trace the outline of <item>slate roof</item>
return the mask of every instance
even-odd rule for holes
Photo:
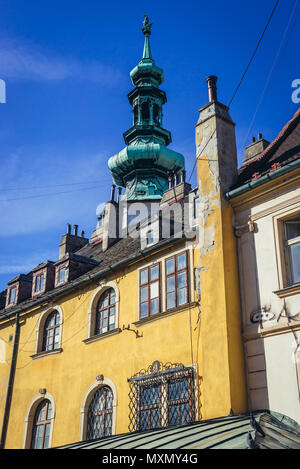
[[[300,107],[292,118],[283,128],[275,139],[265,150],[249,163],[242,166],[239,170],[238,178],[237,182],[232,189],[258,179],[266,174],[278,169],[299,158],[300,158]]]
[[[56,287],[41,295],[36,299],[29,298],[14,307],[4,310],[5,309],[0,310],[0,317],[3,316],[9,315],[20,308],[29,307],[45,302],[49,299],[62,293],[71,288],[75,285],[86,280],[88,281],[95,273],[104,271],[115,263],[127,260],[133,255],[139,252],[140,248],[140,240],[128,237],[116,241],[106,252],[102,252],[102,244],[95,245],[89,244],[75,252],[77,256],[81,256],[89,258],[99,262],[97,265],[84,274],[74,280],[70,281],[66,284]]]
[[[79,442],[52,449],[87,449],[110,450],[148,450],[152,449],[159,450],[167,449],[172,450],[178,449],[183,450],[218,449],[300,449],[300,425],[285,416],[265,410],[252,412],[255,421],[254,425],[259,425],[259,432],[251,423],[251,413],[230,416],[204,421],[200,421],[185,425],[117,435],[95,440]]]

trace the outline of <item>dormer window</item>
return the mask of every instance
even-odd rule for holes
[[[17,289],[18,288],[14,287],[9,290],[9,298],[8,303],[9,305],[14,304],[16,300],[16,295]]]
[[[153,243],[153,233],[152,231],[148,231],[146,237],[147,246]]]
[[[67,280],[66,276],[67,278],[67,271],[66,267],[62,267],[62,268],[58,270],[58,276],[57,283],[59,284],[63,283]]]
[[[35,279],[35,281],[34,292],[37,293],[43,290],[44,288],[44,273],[40,273],[42,274],[36,276]]]

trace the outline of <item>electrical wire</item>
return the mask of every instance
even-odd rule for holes
[[[100,180],[96,180],[98,181],[84,181],[71,183],[55,184],[39,186],[25,187],[20,187],[10,188],[0,189],[0,192],[14,191],[23,190],[31,190],[48,188],[57,187],[61,187],[77,185],[93,184],[97,184],[101,183]]]
[[[262,34],[261,35],[252,55],[240,80],[231,98],[228,103],[227,108],[229,108],[236,96],[239,89],[240,89],[241,85],[244,80],[251,65],[262,42],[264,36],[274,15],[279,3],[279,0],[276,0],[275,4],[270,15]],[[190,182],[195,169],[198,158],[196,157],[188,182]],[[205,149],[213,137],[216,131],[215,129],[212,134],[206,143],[204,147],[201,152],[202,154]]]
[[[33,195],[29,196],[12,198],[8,199],[0,199],[0,202],[8,202],[21,200],[37,198],[49,197],[49,196],[65,194],[69,193],[85,191],[90,190],[99,189],[100,186],[98,185],[93,187],[87,188],[73,189],[73,190],[57,192],[41,194],[37,195]]]
[[[253,61],[260,45],[266,32],[274,14],[278,6],[279,2],[279,0],[277,0],[274,5],[273,9],[269,18],[262,34],[258,42],[249,62],[246,68],[244,73],[241,78],[240,82],[239,82],[235,91],[233,95],[228,104],[229,108],[236,95]]]
[[[243,144],[243,148],[245,147],[249,137],[249,135],[253,127],[257,115],[267,90],[273,73],[280,54],[289,29],[296,10],[299,0],[296,0],[296,1],[292,9],[287,25],[285,29],[278,49],[276,54],[272,65],[268,76],[262,93],[260,97],[259,101],[252,119],[245,139]]]

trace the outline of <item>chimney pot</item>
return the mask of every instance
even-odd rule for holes
[[[117,187],[113,184],[112,183],[111,189],[111,193],[110,200],[113,201],[114,201],[115,197],[115,187]]]
[[[78,234],[78,225],[74,225],[74,235],[77,236]]]
[[[67,234],[71,234],[71,225],[69,222],[67,225]]]
[[[81,237],[83,237],[83,239],[85,235],[85,231],[82,230],[81,233]]]
[[[216,84],[218,79],[216,76],[210,76],[206,78],[206,81],[208,85],[208,92],[209,102],[217,101],[217,88]]]
[[[258,135],[258,139],[261,140],[262,138],[262,133],[259,133]]]
[[[117,198],[117,203],[121,202],[120,201],[122,189],[121,187],[118,187]]]
[[[252,139],[252,143],[253,143],[257,140],[256,139],[253,135]]]

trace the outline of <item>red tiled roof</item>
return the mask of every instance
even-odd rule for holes
[[[236,187],[257,179],[264,175],[281,167],[300,157],[300,107],[290,121],[286,124],[272,143],[260,154],[256,158],[242,166],[239,171],[238,181]]]

